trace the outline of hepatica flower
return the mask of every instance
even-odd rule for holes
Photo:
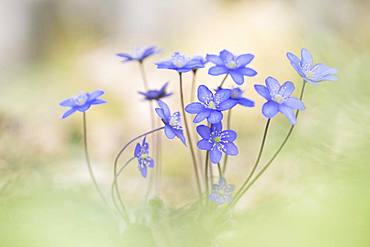
[[[70,107],[70,109],[64,113],[62,117],[63,119],[69,116],[75,112],[77,111],[81,112],[85,112],[86,111],[93,105],[103,104],[107,102],[106,101],[98,98],[105,93],[101,90],[97,90],[90,93],[83,93],[81,94],[65,100],[60,103],[60,106],[66,107]]]
[[[214,124],[221,122],[223,118],[221,111],[230,109],[238,103],[234,100],[230,99],[231,91],[227,89],[220,89],[214,94],[204,85],[200,85],[198,88],[198,100],[201,102],[194,102],[187,105],[185,109],[188,113],[192,114],[196,114],[196,115],[193,121],[194,123],[198,123],[206,119],[207,119],[209,123]]]
[[[291,124],[296,124],[296,118],[294,114],[294,110],[303,110],[305,109],[304,105],[302,101],[296,98],[291,96],[295,88],[292,82],[288,81],[281,85],[279,83],[276,79],[272,77],[268,77],[265,81],[266,86],[262,85],[254,85],[256,92],[263,97],[268,101],[262,106],[262,112],[265,117],[271,119],[279,112],[283,114],[287,117]]]
[[[243,97],[243,91],[238,87],[234,87],[236,88],[228,89],[231,91],[230,98],[231,99],[235,101],[236,101],[236,103],[242,106],[249,107],[254,107],[254,101],[251,100],[247,98]]]
[[[117,56],[123,59],[122,62],[126,62],[133,61],[143,62],[144,59],[152,55],[159,53],[159,48],[158,50],[155,46],[151,46],[149,47],[143,48],[139,48],[135,50],[132,54],[124,53],[118,53]]]
[[[134,155],[138,162],[138,167],[143,177],[146,177],[147,173],[147,168],[153,168],[154,166],[154,161],[149,155],[149,145],[146,141],[146,138],[144,138],[141,144],[139,143],[137,143],[137,144],[134,151]]]
[[[171,93],[167,93],[167,89],[168,83],[167,81],[159,90],[149,90],[145,92],[140,92],[138,93],[144,96],[146,100],[159,100],[161,99],[169,96],[173,94]]]
[[[319,63],[317,64],[313,64],[313,59],[311,53],[307,49],[303,48],[301,51],[301,60],[297,56],[290,52],[287,53],[287,56],[292,66],[305,81],[315,84],[322,81],[330,81],[337,80],[336,74],[337,70],[328,66],[324,64]]]
[[[235,189],[235,186],[231,184],[227,184],[225,178],[221,177],[218,182],[217,184],[213,184],[211,193],[208,198],[209,198],[210,201],[212,201],[218,205],[221,205],[227,203],[231,203],[232,199],[232,195]]]
[[[205,60],[202,56],[195,56],[191,59],[194,61],[198,61],[198,62],[194,67],[192,70],[194,71],[200,69],[200,68],[204,68],[206,64],[209,61]]]
[[[240,85],[244,83],[244,76],[248,76],[250,77],[254,76],[258,73],[250,67],[246,67],[254,58],[254,54],[244,54],[237,56],[235,56],[230,52],[226,50],[222,50],[218,55],[214,55],[208,54],[206,57],[207,61],[216,65],[211,67],[208,72],[211,75],[216,76],[224,74],[230,74],[233,80],[236,84]]]
[[[222,130],[222,123],[217,123],[219,124],[214,124],[210,127],[203,125],[197,126],[197,132],[202,138],[197,144],[198,148],[202,150],[206,150],[210,152],[210,158],[211,162],[216,164],[220,161],[222,156],[222,152],[228,155],[234,156],[238,154],[238,149],[233,142],[237,137],[236,131],[230,130]]]
[[[204,62],[197,57],[191,58],[186,57],[182,54],[178,52],[175,52],[172,56],[170,60],[168,60],[156,63],[158,69],[169,69],[174,70],[180,73],[183,73],[191,71],[195,69],[203,68],[204,66]]]
[[[164,130],[166,136],[170,139],[177,137],[186,145],[185,136],[184,138],[181,122],[181,116],[179,112],[176,112],[171,115],[170,109],[169,108],[167,104],[160,100],[158,100],[158,102],[159,108],[156,108],[155,110],[157,114],[165,125]]]

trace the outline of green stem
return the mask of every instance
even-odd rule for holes
[[[191,101],[192,103],[195,99],[196,91],[196,79],[197,71],[199,70],[195,69],[197,70],[193,70],[193,74],[191,88]]]
[[[85,157],[88,169],[89,174],[96,189],[99,195],[105,204],[108,205],[107,201],[98,184],[95,177],[92,167],[88,150],[87,131],[87,125],[86,114],[87,113],[83,112],[83,126],[84,144],[84,149]]]
[[[189,127],[187,122],[187,118],[185,112],[185,107],[183,90],[182,73],[179,73],[180,92],[181,100],[181,106],[182,114],[184,121],[185,128],[186,134],[189,144],[191,154],[193,163],[193,166],[196,178],[197,190],[200,198],[202,196],[200,180],[199,174],[195,152],[193,144],[191,139]]]
[[[226,128],[228,131],[231,127],[231,111],[232,113],[231,108],[228,112],[227,123]],[[228,155],[225,154],[224,162],[223,166],[222,173],[225,174],[228,160]]]
[[[206,193],[206,201],[208,201],[208,198],[207,200],[209,193],[209,184],[208,171],[209,167],[208,169],[209,163],[209,155],[210,155],[209,151],[206,152],[205,165],[205,170],[203,171],[205,171],[204,175],[205,173]]]
[[[291,125],[291,126],[285,138],[282,143],[274,154],[271,158],[262,168],[257,174],[243,190],[240,194],[240,196],[234,200],[230,206],[230,207],[235,206],[235,205],[240,199],[249,189],[260,177],[270,166],[279,154],[283,148],[286,144],[292,133],[295,126],[296,125]],[[300,97],[299,99],[302,101],[306,84],[304,80],[303,83],[301,90]],[[299,114],[299,110],[298,109],[295,114],[295,116],[297,119]]]

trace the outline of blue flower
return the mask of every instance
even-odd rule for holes
[[[209,200],[214,202],[218,205],[221,205],[227,203],[231,203],[232,199],[232,195],[235,189],[235,186],[232,184],[227,184],[226,179],[222,177],[220,178],[219,179],[218,184],[213,184],[211,193],[208,198]]]
[[[204,65],[203,61],[198,58],[200,57],[190,58],[186,57],[182,54],[178,52],[175,52],[172,56],[170,60],[168,60],[156,63],[158,69],[169,69],[174,70],[180,73],[183,73],[191,71],[195,69],[203,68],[205,66]]]
[[[171,115],[170,110],[167,104],[160,100],[158,100],[158,102],[159,108],[156,108],[155,110],[157,114],[165,125],[164,130],[166,136],[170,139],[177,137],[186,145],[186,141],[184,135],[183,136],[183,131],[181,123],[181,116],[179,112],[176,112]]]
[[[200,69],[200,68],[204,68],[206,64],[209,61],[205,60],[202,56],[195,56],[191,59],[194,61],[198,61],[198,62],[194,67],[192,70],[194,71]]]
[[[272,77],[268,77],[265,81],[266,86],[262,85],[254,85],[256,92],[263,97],[268,101],[262,106],[262,112],[265,117],[271,119],[279,112],[285,115],[292,124],[296,124],[296,118],[293,110],[304,110],[305,107],[302,101],[297,98],[291,96],[295,88],[292,82],[288,81],[281,86],[277,80]]]
[[[304,47],[301,51],[301,59],[300,59],[292,53],[290,52],[287,53],[287,56],[292,66],[305,81],[313,83],[317,83],[323,81],[330,81],[337,80],[336,74],[337,70],[328,66],[324,64],[319,63],[317,64],[313,64],[313,59],[311,53],[306,49]]]
[[[254,101],[251,100],[247,98],[243,97],[243,92],[240,87],[236,87],[228,90],[232,91],[231,92],[230,99],[234,100],[238,103],[237,104],[247,107],[254,107],[255,104]]]
[[[122,62],[126,62],[133,61],[143,62],[144,59],[152,55],[159,53],[159,51],[155,46],[152,46],[144,48],[139,48],[135,50],[133,54],[131,55],[127,53],[118,53],[117,56],[121,58],[123,58]]]
[[[257,73],[256,71],[246,66],[254,59],[254,54],[244,54],[237,56],[235,56],[230,52],[226,50],[222,50],[218,55],[212,55],[208,54],[206,57],[207,61],[214,63],[216,65],[209,69],[208,73],[215,76],[225,74],[230,74],[233,80],[236,84],[240,85],[244,83],[244,76],[248,76],[251,77],[256,75]]]
[[[220,123],[223,118],[221,111],[230,109],[238,103],[234,100],[230,99],[231,91],[227,89],[220,89],[214,94],[204,85],[200,85],[198,88],[198,100],[201,102],[194,102],[187,105],[185,109],[188,113],[193,114],[197,114],[192,122],[197,123],[202,121],[207,118],[208,122],[212,124]]]
[[[147,173],[147,168],[153,168],[154,166],[154,161],[149,155],[149,145],[146,141],[146,138],[144,138],[142,142],[142,144],[138,143],[137,144],[134,151],[134,158],[135,156],[138,162],[138,167],[143,177],[146,177]]]
[[[206,150],[210,151],[210,159],[212,163],[217,163],[221,160],[222,152],[228,155],[234,156],[238,154],[238,149],[233,142],[237,137],[236,131],[230,130],[222,130],[222,123],[213,124],[209,127],[204,125],[200,125],[196,128],[198,133],[202,138],[197,144],[198,148],[201,150]]]
[[[161,99],[169,96],[173,94],[171,93],[166,93],[167,87],[169,83],[167,82],[158,90],[149,90],[146,92],[140,92],[138,93],[144,96],[146,100],[159,100]]]
[[[86,111],[93,105],[103,104],[107,101],[97,98],[104,94],[104,91],[100,90],[97,90],[90,93],[83,93],[77,96],[72,97],[65,100],[60,103],[60,106],[66,107],[70,107],[70,109],[64,113],[62,117],[63,119],[69,116],[75,112],[77,111],[81,112],[85,112]]]

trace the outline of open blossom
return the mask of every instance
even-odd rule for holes
[[[164,61],[156,63],[158,69],[169,69],[174,70],[180,73],[184,73],[187,72],[204,67],[204,61],[199,59],[199,57],[189,58],[178,52],[176,52],[172,55],[171,59]]]
[[[132,54],[124,53],[118,53],[117,56],[123,59],[122,62],[136,61],[141,62],[146,58],[152,55],[159,53],[159,49],[154,46],[150,46],[150,47],[143,48],[139,48],[135,50]]]
[[[155,110],[157,114],[165,125],[164,130],[166,136],[170,139],[177,137],[186,145],[186,141],[183,133],[183,129],[181,123],[181,114],[178,112],[176,112],[171,115],[170,109],[169,108],[167,104],[160,100],[156,101],[158,102],[159,108],[156,108]]]
[[[172,95],[172,93],[167,93],[167,87],[169,83],[167,82],[158,90],[149,90],[145,92],[140,92],[138,93],[144,96],[146,100],[159,100],[161,99]]]
[[[137,143],[137,144],[134,151],[134,157],[137,159],[138,163],[138,167],[140,172],[143,177],[146,177],[147,173],[147,168],[153,168],[154,166],[154,161],[149,155],[149,145],[146,141],[146,138],[144,138],[141,144],[139,143]]]
[[[313,63],[313,59],[311,54],[307,49],[303,48],[301,51],[301,60],[297,56],[290,52],[287,53],[287,56],[292,66],[303,79],[308,82],[315,84],[322,81],[330,81],[337,80],[336,74],[337,70],[326,65],[321,63],[315,64]]]
[[[268,101],[262,106],[262,112],[265,117],[271,119],[279,112],[283,114],[287,117],[291,124],[296,124],[296,118],[293,110],[304,110],[305,107],[302,101],[297,98],[291,96],[295,88],[292,82],[288,81],[281,85],[279,83],[276,79],[270,76],[265,81],[266,86],[262,85],[254,85],[256,92],[263,97]]]
[[[198,148],[202,150],[206,150],[210,152],[210,159],[212,163],[216,163],[220,162],[222,156],[222,152],[228,155],[234,156],[238,154],[238,149],[234,143],[233,143],[237,137],[236,131],[230,130],[222,130],[222,123],[214,124],[210,127],[203,125],[197,126],[197,133],[203,138],[197,143]]]
[[[188,113],[192,114],[196,114],[196,115],[193,121],[194,123],[198,123],[206,119],[207,119],[209,123],[214,124],[221,122],[223,118],[222,111],[230,109],[238,103],[234,100],[230,99],[231,91],[227,89],[220,89],[214,94],[204,85],[200,85],[198,88],[198,100],[201,102],[194,102],[187,105],[185,109]]]
[[[214,55],[208,54],[206,57],[207,61],[216,64],[209,69],[208,73],[215,76],[225,74],[230,74],[233,80],[236,84],[240,85],[244,83],[244,76],[248,76],[251,77],[256,76],[257,72],[251,68],[246,67],[254,58],[254,54],[244,54],[237,56],[235,56],[230,52],[226,50],[222,50],[218,55]]]
[[[105,93],[101,90],[97,90],[90,93],[83,93],[79,95],[69,98],[65,100],[60,103],[60,106],[66,107],[70,107],[70,109],[64,113],[62,117],[63,119],[69,116],[75,112],[77,111],[81,112],[85,112],[86,111],[93,105],[103,104],[107,102],[106,101],[98,98]]]
[[[237,104],[242,106],[249,107],[254,107],[255,104],[254,101],[251,100],[247,98],[243,97],[243,91],[241,88],[237,87],[231,89],[227,89],[231,91],[230,98],[231,99],[237,102]]]
[[[213,184],[211,193],[208,198],[211,202],[212,201],[218,205],[221,205],[227,203],[231,203],[232,199],[232,195],[235,189],[235,187],[233,184],[229,184],[227,183],[225,178],[224,177],[220,177],[218,182],[217,184]]]

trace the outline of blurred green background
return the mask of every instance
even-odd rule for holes
[[[88,122],[90,149],[97,178],[105,193],[109,194],[114,156],[125,142],[150,127],[147,105],[137,93],[142,87],[138,66],[134,63],[122,64],[114,54],[147,45],[156,45],[162,49],[162,53],[149,59],[145,64],[151,87],[156,88],[169,81],[169,90],[175,94],[167,100],[173,109],[179,108],[178,82],[175,72],[155,70],[154,62],[168,58],[173,51],[180,51],[190,56],[216,53],[225,48],[236,53],[253,53],[257,56],[251,65],[259,74],[245,83],[246,94],[257,102],[255,109],[239,108],[234,112],[232,126],[240,134],[237,141],[241,154],[231,158],[227,175],[229,182],[239,185],[250,169],[256,155],[265,120],[260,113],[262,99],[253,92],[253,84],[262,83],[269,74],[276,77],[281,81],[292,80],[299,89],[301,81],[285,57],[287,51],[298,53],[303,46],[312,52],[316,62],[322,62],[339,69],[339,81],[308,87],[304,99],[306,109],[301,115],[292,138],[272,167],[243,199],[239,205],[231,226],[216,238],[218,246],[370,246],[370,83],[370,2],[366,0],[288,0],[284,1],[262,0],[203,0],[121,0],[100,1],[96,0],[2,0],[0,7],[0,154],[0,247],[135,246],[122,244],[122,228],[117,217],[106,210],[99,200],[90,181],[84,161],[81,134],[81,114],[76,114],[65,120],[59,119],[64,110],[57,104],[63,99],[84,91],[104,89],[109,103],[88,111]],[[150,195],[160,196],[168,207],[176,208],[192,200],[196,196],[189,155],[180,142],[163,139],[162,169],[163,175],[159,193]],[[137,211],[142,210],[149,179],[141,178],[134,163],[120,181],[120,187],[128,204]],[[287,120],[279,115],[272,123],[265,155],[265,160],[274,152],[289,127]],[[199,72],[198,82],[216,86],[222,78],[208,76],[205,69]],[[186,90],[190,90],[190,75],[185,75]],[[182,228],[180,223],[173,228]],[[228,79],[228,86],[234,84]]]

